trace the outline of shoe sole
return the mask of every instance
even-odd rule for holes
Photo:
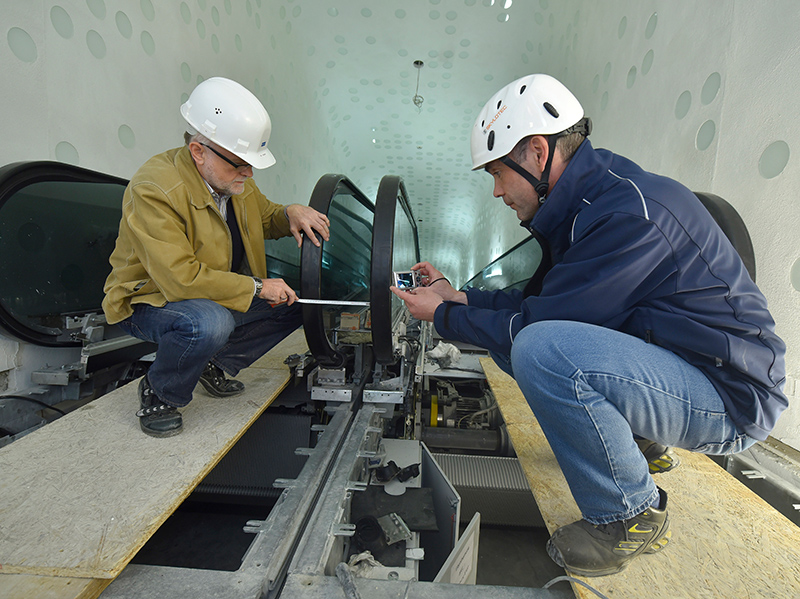
[[[664,454],[670,459],[668,460],[662,459],[663,455],[648,462],[648,468],[651,475],[668,472],[674,469],[680,465],[680,460],[675,454]]]
[[[140,427],[143,432],[149,436],[159,438],[164,438],[174,436],[178,434],[182,431],[182,426],[175,429],[170,430],[166,431],[155,431],[144,427],[140,421]]]
[[[221,393],[211,384],[202,379],[199,380],[199,381],[206,392],[210,395],[214,397],[221,398],[231,397],[239,395],[243,393],[244,389],[238,391],[227,393]]]
[[[564,561],[560,551],[549,541],[546,546],[546,550],[551,559],[560,567],[574,574],[586,577],[599,577],[619,573],[625,570],[634,558],[628,560],[617,567],[600,570],[584,570],[567,566]],[[672,532],[668,527],[662,534],[659,539],[651,542],[650,546],[641,553],[645,554],[652,554],[663,550],[671,540]]]
[[[659,539],[651,543],[651,545],[642,553],[651,554],[656,553],[662,550],[667,546],[671,539],[672,531],[668,529],[663,534]]]

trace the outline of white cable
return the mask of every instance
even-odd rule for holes
[[[543,588],[547,589],[554,584],[559,582],[566,581],[576,583],[581,585],[591,591],[596,595],[602,599],[609,599],[608,597],[592,587],[586,583],[576,578],[568,576],[559,576],[546,583]]]

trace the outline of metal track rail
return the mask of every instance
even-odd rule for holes
[[[133,597],[144,599],[183,598],[223,596],[232,599],[252,599],[278,596],[291,558],[312,514],[353,421],[353,412],[349,403],[334,412],[315,448],[300,448],[296,451],[309,454],[308,460],[296,479],[275,481],[285,489],[266,521],[249,521],[247,530],[257,535],[243,559],[242,566],[234,572],[130,564],[104,592],[103,598],[117,599]]]

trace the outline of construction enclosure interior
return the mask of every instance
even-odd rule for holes
[[[5,115],[0,160],[0,597],[60,599],[177,597],[407,599],[571,597],[791,597],[800,595],[800,415],[796,403],[800,365],[800,263],[796,233],[800,220],[793,116],[798,110],[800,77],[795,29],[800,9],[795,2],[632,0],[414,0],[382,3],[323,0],[125,0],[14,0],[4,3],[0,60],[7,82],[0,104]],[[480,108],[498,87],[534,71],[553,74],[573,90],[594,122],[592,141],[688,186],[719,224],[764,294],[787,347],[785,393],[791,404],[768,439],[735,456],[712,458],[679,450],[680,468],[656,476],[670,495],[674,539],[668,551],[642,557],[623,573],[594,579],[569,576],[548,557],[544,546],[555,529],[581,517],[549,445],[514,381],[497,367],[487,350],[443,338],[429,322],[416,320],[388,287],[420,260],[434,261],[457,289],[523,290],[542,257],[540,246],[492,191],[491,176],[470,170],[470,131]],[[100,307],[127,183],[147,157],[182,143],[183,123],[177,109],[197,84],[214,76],[231,77],[250,89],[272,115],[275,165],[253,176],[260,189],[274,202],[308,204],[330,218],[330,241],[298,247],[292,236],[265,244],[269,276],[283,278],[303,299],[303,325],[240,375],[247,392],[223,401],[196,389],[182,434],[170,439],[147,438],[137,425],[137,387],[157,349],[108,324]]]

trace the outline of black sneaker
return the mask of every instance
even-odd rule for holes
[[[588,577],[602,576],[617,573],[625,569],[632,560],[642,553],[654,553],[664,548],[669,542],[671,535],[666,508],[667,494],[659,488],[660,500],[660,509],[650,507],[640,514],[628,520],[619,521],[603,525],[595,525],[583,520],[562,527],[556,530],[547,544],[547,552],[558,565],[576,574]]]
[[[237,395],[243,392],[245,388],[244,384],[239,381],[226,379],[225,374],[219,367],[209,362],[201,374],[199,381],[209,394],[216,397],[228,397]]]
[[[680,463],[678,456],[672,451],[670,447],[644,439],[636,439],[637,444],[647,460],[650,474],[656,474],[669,471],[677,467]]]
[[[178,434],[182,429],[182,417],[175,407],[163,403],[152,388],[145,374],[141,380],[138,391],[140,402],[140,408],[136,415],[139,419],[141,429],[148,435],[156,437],[168,437]]]

